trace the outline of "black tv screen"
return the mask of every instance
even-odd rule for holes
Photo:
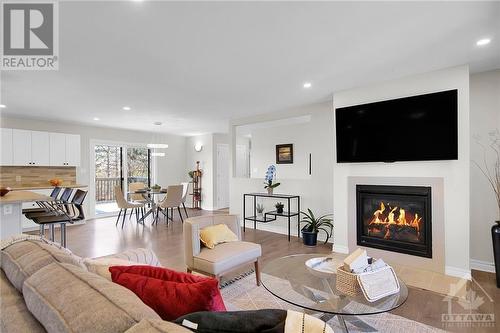
[[[339,108],[335,110],[336,124],[337,163],[353,162],[384,162],[438,160],[452,160],[458,158],[458,94],[457,89],[366,104]]]

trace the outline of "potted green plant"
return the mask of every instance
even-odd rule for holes
[[[279,214],[283,214],[283,212],[284,204],[280,202],[279,202],[275,204],[276,212]]]
[[[305,224],[301,231],[304,245],[309,246],[317,246],[317,236],[320,230],[326,232],[326,236],[325,245],[333,233],[333,219],[331,218],[332,214],[329,214],[318,217],[316,217],[310,209],[307,209],[308,212],[301,211],[302,218],[299,222]]]
[[[194,176],[194,172],[196,171],[190,171],[189,170],[188,175],[192,180]]]
[[[261,218],[261,219],[263,218],[264,206],[263,204],[257,204],[256,206],[257,218]]]

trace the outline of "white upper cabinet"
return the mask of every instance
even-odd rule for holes
[[[0,165],[12,165],[13,163],[13,146],[12,148],[13,138],[12,129],[2,128],[0,128],[1,152],[0,161]]]
[[[29,166],[80,166],[80,135],[57,133],[1,128],[1,156],[0,165]]]
[[[65,149],[66,161],[66,165],[73,166],[79,166],[80,164],[80,136],[78,135],[70,134],[66,134],[66,145]]]
[[[31,159],[32,165],[39,166],[46,166],[50,165],[49,156],[49,132],[31,131]]]
[[[62,133],[49,133],[50,147],[50,166],[66,166],[66,134]]]
[[[31,131],[25,130],[20,130],[14,129],[12,139],[13,145],[12,143],[13,155],[13,165],[32,165],[31,152]]]

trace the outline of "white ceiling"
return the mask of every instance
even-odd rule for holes
[[[8,106],[1,112],[19,116],[79,122],[94,125],[167,132],[186,135],[208,132],[226,132],[229,119],[247,116],[325,100],[335,91],[389,79],[468,63],[474,72],[500,68],[500,2],[315,2],[272,3],[216,2],[187,3],[147,1],[140,2],[60,2],[60,71],[5,71],[1,73],[1,103]],[[491,44],[481,48],[474,43],[483,36],[492,38]],[[311,90],[301,87],[306,80],[312,82]],[[132,111],[122,111],[124,105],[132,106]],[[163,122],[162,126],[153,125],[154,120]]]

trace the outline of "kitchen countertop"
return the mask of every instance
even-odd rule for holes
[[[40,194],[30,191],[13,191],[8,193],[2,197],[0,197],[0,204],[10,204],[26,202],[41,201],[45,201],[52,200],[52,198],[48,196]]]
[[[12,192],[13,191],[34,190],[53,189],[54,187],[55,186],[48,185],[46,186],[34,186],[14,187],[10,187]],[[75,184],[67,185],[63,184],[58,187],[65,188],[85,188],[89,186],[87,185]]]

